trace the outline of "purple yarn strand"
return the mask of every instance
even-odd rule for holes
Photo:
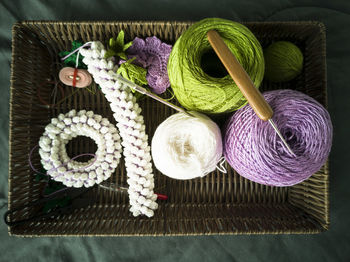
[[[39,147],[39,145],[37,145],[33,147],[28,155],[28,161],[29,165],[34,172],[38,174],[49,176],[48,173],[58,169],[60,167],[65,166],[69,163],[65,163],[57,168],[53,168],[49,170],[48,170],[46,174],[39,172],[34,166],[31,160],[32,159],[32,155],[35,149]],[[94,161],[88,165],[85,166],[81,168],[73,170],[69,170],[61,175],[63,175],[68,172],[70,171],[74,171],[86,169],[87,168],[94,164],[96,160],[96,155],[91,153],[83,153],[85,154],[80,154],[70,159],[69,162],[74,160],[81,157],[86,156],[92,156],[94,157]],[[70,187],[65,187],[63,188],[58,190],[52,193],[48,194],[43,194],[43,197],[50,197],[50,196],[58,194],[60,192],[66,191]]]
[[[35,149],[39,147],[39,145],[37,145],[33,147],[28,155],[28,161],[29,165],[34,172],[38,174],[45,175],[47,174],[42,173],[36,169],[32,163],[31,158],[32,160],[32,155]]]
[[[329,114],[325,108],[314,99],[300,92],[291,90],[276,90],[263,93],[265,98],[274,111],[273,119],[279,129],[296,156],[291,156],[270,124],[259,119],[250,106],[248,105],[237,111],[229,120],[226,126],[224,142],[224,152],[226,160],[240,175],[257,183],[274,186],[292,186],[305,180],[320,169],[327,159],[332,145],[332,124]]]
[[[85,156],[92,156],[94,159],[95,160],[91,163],[83,167],[76,169],[72,170],[68,170],[60,175],[60,176],[63,175],[68,172],[73,171],[78,171],[87,169],[95,163],[97,159],[95,154],[91,153],[86,153],[77,155],[72,158],[66,163],[64,163],[56,168],[53,168],[49,170],[48,169],[46,174],[42,173],[35,168],[31,160],[32,159],[32,155],[35,149],[39,147],[39,145],[37,145],[33,147],[28,155],[28,161],[29,165],[34,172],[38,174],[45,175],[53,171],[56,171],[58,168],[67,166],[69,162],[73,161],[78,158]]]

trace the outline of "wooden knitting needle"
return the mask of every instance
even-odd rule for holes
[[[248,102],[260,119],[264,121],[268,121],[272,126],[282,141],[285,146],[292,155],[295,155],[285,140],[277,127],[272,119],[273,113],[272,109],[260,92],[254,85],[252,81],[247,73],[230,50],[224,42],[218,33],[214,30],[209,30],[207,34],[208,39],[212,47],[230,75]]]

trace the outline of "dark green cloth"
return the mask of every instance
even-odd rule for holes
[[[132,0],[66,1],[21,1],[1,0],[0,5],[0,86],[1,90],[0,101],[0,124],[2,128],[0,134],[0,212],[2,216],[7,208],[8,168],[8,130],[11,47],[11,25],[20,20],[165,20],[192,21],[207,17],[220,17],[240,21],[270,21],[311,20],[323,21],[327,28],[327,52],[329,109],[334,125],[334,142],[330,158],[330,204],[331,226],[329,231],[318,235],[219,236],[179,237],[133,237],[111,238],[41,238],[33,239],[27,238],[9,237],[4,223],[0,223],[0,261],[117,261],[121,260],[148,261],[350,261],[350,236],[349,231],[350,211],[349,207],[350,197],[348,166],[350,158],[349,150],[350,110],[350,88],[348,80],[350,76],[350,5],[349,1],[323,0],[306,1],[288,0],[240,0],[234,1],[230,0],[220,1],[198,0],[194,1],[184,0],[164,1],[142,0],[136,1]]]

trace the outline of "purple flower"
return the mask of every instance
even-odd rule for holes
[[[170,83],[167,72],[167,65],[172,46],[161,42],[157,37],[153,36],[154,37],[148,37],[144,40],[137,37],[133,40],[133,44],[127,50],[127,54],[129,59],[136,57],[133,63],[144,68],[147,68],[148,72],[147,73],[146,78],[150,87],[154,93],[159,94],[164,93],[169,86],[170,88]]]

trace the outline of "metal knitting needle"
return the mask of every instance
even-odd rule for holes
[[[285,140],[277,127],[272,119],[273,114],[273,110],[262,95],[257,88],[255,88],[253,83],[249,76],[219,35],[215,30],[209,30],[207,34],[208,39],[212,47],[230,75],[248,101],[250,105],[261,120],[269,122],[272,126],[277,134],[281,139],[284,145],[292,155],[296,156]]]
[[[182,108],[169,102],[162,98],[156,95],[142,87],[125,78],[120,75],[118,75],[118,79],[125,84],[134,90],[140,93],[148,96],[180,112],[184,113],[193,117],[193,115],[189,112]]]

